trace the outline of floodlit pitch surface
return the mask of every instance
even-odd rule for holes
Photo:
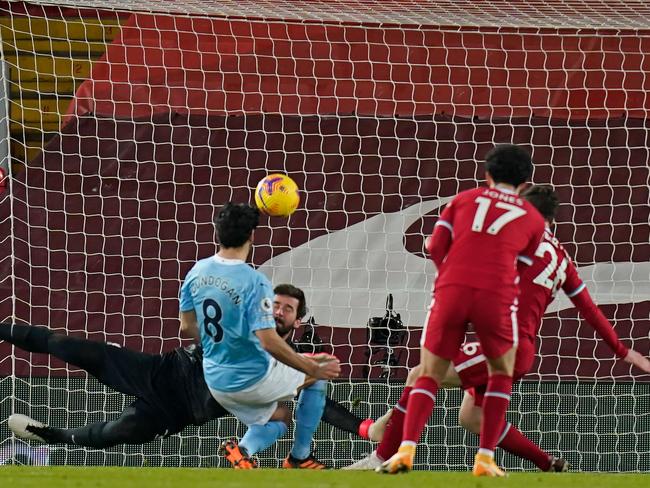
[[[469,472],[428,472],[422,471],[394,476],[380,475],[373,472],[354,472],[334,470],[316,472],[263,469],[252,471],[236,471],[228,469],[194,468],[106,468],[66,467],[38,468],[18,466],[0,467],[1,486],[42,488],[81,487],[139,488],[148,486],[177,488],[183,486],[214,488],[222,487],[235,488],[270,487],[295,488],[352,488],[367,487],[378,488],[402,486],[416,487],[423,486],[429,487],[478,488],[495,486],[506,488],[514,487],[541,488],[593,488],[597,487],[618,488],[646,488],[650,479],[650,475],[644,474],[577,473],[558,474],[536,473],[513,473],[506,479],[473,478]]]

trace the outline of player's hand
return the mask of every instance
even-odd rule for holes
[[[324,362],[337,359],[337,357],[333,355],[328,353],[321,352],[319,353],[302,353],[303,356],[310,358],[320,363],[320,362]]]
[[[340,362],[336,356],[326,353],[303,353],[301,354],[317,363],[317,366],[314,370],[311,376],[317,379],[327,380],[337,378],[340,374]]]
[[[340,362],[337,357],[329,360],[325,362],[320,362],[316,377],[319,379],[327,380],[337,378],[340,374],[341,369],[340,366]]]
[[[650,360],[636,351],[632,349],[630,349],[624,359],[625,362],[631,364],[640,369],[646,373],[650,373]]]

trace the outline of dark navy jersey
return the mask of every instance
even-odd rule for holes
[[[153,380],[155,389],[161,391],[164,405],[160,405],[161,410],[167,411],[167,418],[175,424],[185,424],[181,429],[187,424],[201,425],[209,421],[230,414],[214,400],[204,380],[202,361],[203,356],[201,347],[193,345],[185,348],[179,348],[161,355],[160,366]]]
[[[160,411],[163,422],[168,435],[176,433],[188,425],[201,425],[207,422],[230,414],[212,396],[205,381],[203,371],[203,351],[200,345],[192,345],[187,347],[181,347],[160,355],[160,361],[151,381],[151,395],[142,394],[141,398]],[[288,344],[295,349],[295,345],[288,339]]]

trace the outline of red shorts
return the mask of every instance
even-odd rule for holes
[[[461,387],[466,390],[474,397],[475,405],[481,406],[489,378],[486,359],[482,352],[479,342],[471,342],[463,345],[453,361],[453,366],[461,380]],[[513,375],[513,381],[519,380],[529,372],[533,364],[535,357],[535,345],[528,340],[524,340],[518,346]]]
[[[517,319],[516,321],[517,305],[516,297],[508,296],[492,291],[453,285],[449,285],[435,291],[422,336],[422,346],[434,354],[450,361],[455,358],[464,339],[468,323],[472,323],[485,355],[490,358],[500,357],[518,342]]]

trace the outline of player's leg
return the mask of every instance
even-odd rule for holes
[[[478,405],[476,398],[477,394],[474,388],[469,388],[471,389],[465,390],[459,411],[459,423],[464,429],[479,436],[482,418],[482,401],[485,390],[479,393]]]
[[[448,371],[451,361],[455,356],[464,338],[467,312],[470,300],[466,299],[467,290],[461,287],[449,286],[436,291],[436,295],[429,312],[421,342],[420,372],[408,396],[401,443],[397,453],[384,463],[378,470],[391,474],[412,469],[415,454],[415,448],[434,407],[436,394]]]
[[[362,459],[343,469],[352,470],[370,470],[378,467],[398,451],[402,438],[403,427],[408,399],[413,386],[420,375],[420,368],[418,365],[409,372],[402,395],[395,406],[385,414],[387,424],[383,432],[376,450],[371,453]],[[453,388],[461,385],[461,379],[452,365],[450,365],[440,386],[442,388]],[[376,423],[380,423],[384,420],[380,418]]]
[[[48,328],[4,323],[0,325],[0,340],[5,340],[26,351],[49,354],[86,371],[105,385],[123,393],[135,396],[141,395],[143,390],[148,387],[151,372],[157,357],[104,343],[55,333]]]
[[[293,447],[289,455],[283,462],[283,467],[290,469],[324,469],[325,465],[316,460],[311,453],[311,442],[315,431],[322,417],[326,402],[327,382],[307,378],[302,385],[295,414],[296,422]],[[249,456],[270,445],[286,432],[287,426],[277,422],[281,421],[287,424],[290,420],[290,413],[282,408],[278,408],[269,422],[263,423],[260,418],[258,423],[249,425],[249,429],[239,445]],[[279,364],[275,366],[279,370],[288,369],[277,377],[297,376],[292,374],[293,370],[285,365]],[[280,395],[277,391],[269,394],[278,398],[287,396],[287,390]],[[356,425],[361,424],[361,419],[357,419]],[[337,413],[341,417],[340,405]],[[273,419],[277,419],[275,425]]]
[[[265,449],[274,443],[287,432],[289,423],[291,420],[291,412],[286,406],[280,406],[276,404],[276,408],[267,422],[249,425],[246,433],[238,443],[236,439],[230,439],[223,442],[220,448],[220,452],[231,464],[234,469],[252,469],[257,467],[257,462],[252,456],[258,452]]]
[[[372,441],[380,441],[385,425],[381,422],[368,418],[364,419],[354,414],[340,403],[326,396],[324,410],[321,420],[343,431],[351,433]]]
[[[404,425],[404,421],[406,414],[410,395],[414,385],[420,376],[421,367],[417,366],[409,372],[406,383],[399,400],[395,405],[392,410],[391,418],[387,426],[383,437],[376,450],[376,454],[377,458],[383,461],[389,459],[398,449],[401,443]]]
[[[385,426],[382,422],[375,421],[370,418],[363,419],[354,414],[340,403],[326,396],[325,404],[321,421],[329,424],[343,431],[351,433],[376,442],[380,440]],[[315,383],[315,379],[309,378],[302,386],[301,390]]]
[[[408,404],[408,399],[413,386],[420,374],[420,367],[417,366],[409,371],[405,385],[400,398],[393,408],[387,411],[378,422],[387,422],[384,431],[376,450],[372,451],[369,455],[350,465],[342,468],[346,470],[373,470],[381,466],[382,463],[396,453],[402,440],[403,424]]]
[[[486,390],[478,451],[472,473],[477,476],[505,476],[505,473],[494,463],[494,451],[505,424],[505,415],[510,402],[518,334],[516,315],[517,310],[516,301],[508,304],[508,299],[497,293],[480,290],[475,293],[471,317],[473,323],[487,361],[489,377]]]
[[[568,470],[569,464],[562,458],[558,458],[542,451],[540,447],[531,441],[518,429],[514,425],[504,422],[497,443],[498,447],[530,461],[543,471],[564,472]],[[517,381],[529,372],[534,362],[535,354],[535,345],[533,341],[524,337],[518,344],[513,375],[513,381]],[[463,382],[477,386],[474,398],[464,399],[469,404],[473,403],[476,408],[466,412],[479,418],[479,426],[483,415],[482,408],[486,386],[480,386],[481,374],[474,374],[474,384],[469,380]],[[463,410],[459,415],[464,415]]]
[[[295,418],[294,441],[291,451],[283,463],[283,468],[290,469],[324,469],[327,467],[315,458],[311,451],[311,445],[314,434],[323,415],[326,403],[327,381],[306,377],[300,392],[294,416]],[[309,355],[316,360],[327,361],[331,358],[327,355]]]
[[[412,386],[407,398],[403,395],[400,399],[402,402],[407,399],[407,406],[403,421],[402,438],[397,453],[383,463],[379,470],[386,473],[392,474],[412,469],[416,447],[427,421],[431,415],[435,404],[435,396],[444,377],[444,373],[449,367],[449,361],[442,357],[433,354],[423,347],[421,351],[420,375]]]
[[[38,440],[50,444],[56,444],[60,443],[101,449],[123,444],[142,444],[153,440],[157,437],[166,434],[155,421],[150,414],[137,409],[134,405],[129,405],[116,420],[95,423],[72,429],[64,429],[48,426],[24,416],[10,423],[11,428],[17,436],[34,440]],[[13,416],[10,418],[15,419],[20,416]]]
[[[498,442],[499,447],[517,456],[530,461],[534,464],[542,471],[551,471],[564,472],[568,470],[568,464],[564,459],[553,456],[545,452],[538,446],[527,438],[517,427],[507,422],[500,436]],[[480,431],[482,419],[482,405],[484,392],[474,393],[473,389],[465,392],[459,413],[459,423],[467,430],[478,435]]]
[[[103,362],[102,346],[106,344],[56,333],[46,327],[1,323],[0,328],[0,340],[4,340],[13,344],[19,348],[31,352],[49,354],[92,373],[101,369]]]
[[[392,411],[392,417],[385,430],[384,435],[375,451],[352,465],[345,468],[359,470],[373,469],[396,453],[401,441],[403,421],[409,394],[413,385],[420,374],[419,366],[409,372],[404,390],[400,399]],[[440,386],[442,388],[453,388],[465,385],[471,386],[487,384],[488,378],[486,361],[478,342],[471,342],[463,345],[457,353],[452,365],[450,365]]]
[[[294,443],[288,456],[283,463],[283,467],[289,469],[324,469],[325,465],[316,460],[311,453],[311,443],[314,434],[323,414],[326,399],[327,387],[327,381],[319,380],[302,389],[299,395],[295,413]]]
[[[481,427],[483,401],[489,379],[487,359],[484,354],[479,343],[471,342],[463,345],[454,361],[454,367],[450,369],[448,376],[444,382],[444,386],[449,387],[462,386],[466,391],[459,414],[459,420],[462,426],[474,433],[479,434]],[[514,426],[503,423],[498,440],[498,446],[516,455],[530,460],[543,470],[548,470],[551,465],[566,469],[568,465],[564,460],[551,457],[530,441]],[[513,378],[516,380],[528,373],[534,360],[535,345],[529,340],[523,340],[517,349]]]
[[[376,450],[369,455],[344,469],[357,470],[363,470],[374,469],[397,452],[401,441],[404,416],[409,394],[413,385],[420,374],[420,366],[410,370],[401,398],[393,409],[391,419],[386,428],[383,436]],[[465,385],[473,386],[487,384],[488,378],[486,361],[478,342],[471,342],[463,345],[450,365],[440,386],[442,388],[453,388]]]
[[[268,421],[264,423],[249,425],[246,433],[238,443],[235,439],[226,440],[221,447],[221,452],[235,469],[251,469],[256,467],[258,463],[251,457],[256,453],[270,446],[286,433],[291,419],[291,412],[286,406],[278,405]]]
[[[256,461],[252,458],[256,453],[265,449],[274,443],[287,432],[291,416],[289,409],[276,401],[271,404],[267,404],[262,407],[258,405],[228,404],[224,406],[242,422],[251,421],[247,424],[248,428],[246,433],[239,442],[234,438],[224,441],[220,448],[220,452],[231,464],[234,469],[252,469],[257,467]],[[223,404],[223,397],[217,400]]]
[[[243,446],[243,453],[234,439],[224,442],[221,451],[236,469],[249,469],[255,466],[249,457],[272,444],[287,431],[290,416],[287,409],[278,405],[278,402],[291,400],[295,397],[297,390],[305,381],[305,374],[273,359],[269,372],[262,380],[243,390],[235,392],[226,392],[210,389],[211,394],[218,403],[249,427],[248,431],[239,445]],[[322,410],[318,417],[322,415]]]

